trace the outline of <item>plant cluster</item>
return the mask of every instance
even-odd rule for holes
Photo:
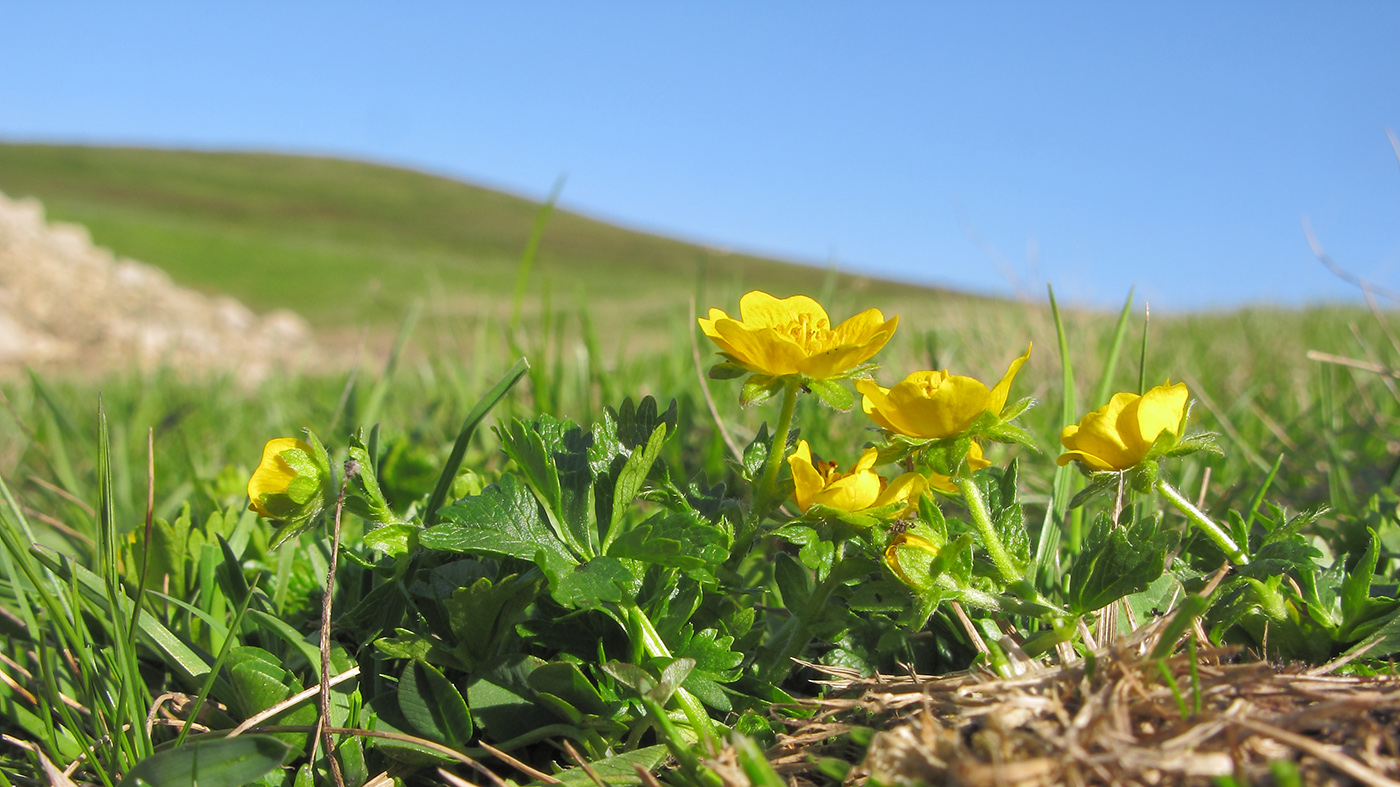
[[[43,763],[69,763],[91,783],[174,784],[198,770],[200,784],[294,785],[436,778],[432,766],[475,767],[490,781],[636,784],[671,758],[664,780],[677,785],[715,785],[705,760],[730,740],[756,782],[771,778],[759,751],[799,709],[793,697],[818,691],[803,661],[869,673],[907,666],[925,673],[979,667],[1012,677],[1036,659],[1089,659],[1100,643],[1154,615],[1175,614],[1158,659],[1188,640],[1243,644],[1271,658],[1315,662],[1364,655],[1363,666],[1400,649],[1400,602],[1386,576],[1400,531],[1379,499],[1346,533],[1316,529],[1324,511],[1288,512],[1266,502],[1277,464],[1242,509],[1207,513],[1172,482],[1173,459],[1219,450],[1213,434],[1189,432],[1190,393],[1182,382],[1118,393],[1074,424],[1068,400],[1052,496],[1039,523],[1028,517],[1019,478],[1022,455],[1042,452],[1018,420],[1037,402],[1011,396],[1029,346],[993,385],[944,370],[915,371],[886,388],[873,361],[899,325],[873,308],[836,325],[814,299],[747,293],[737,319],[715,308],[698,325],[721,351],[710,378],[739,380],[745,405],[777,407],[721,480],[661,460],[682,422],[677,403],[626,399],[590,424],[544,414],[501,422],[494,436],[508,462],[500,473],[462,466],[474,430],[528,369],[520,362],[469,413],[431,491],[392,500],[383,489],[399,487],[376,428],[354,433],[339,451],[311,433],[269,440],[246,488],[251,506],[195,521],[188,513],[121,535],[111,514],[110,466],[104,465],[94,572],[72,557],[38,545],[23,510],[5,490],[0,560],[4,637],[0,713]],[[868,423],[873,438],[865,445],[827,445],[793,427],[798,407],[823,406]]]

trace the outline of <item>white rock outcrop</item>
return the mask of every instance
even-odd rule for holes
[[[12,200],[0,192],[0,371],[32,366],[94,373],[132,367],[148,369],[163,365],[191,374],[228,372],[251,385],[280,370],[300,366],[313,356],[313,335],[309,324],[289,311],[278,311],[260,316],[232,298],[207,296],[176,285],[162,270],[133,260],[116,258],[110,250],[95,246],[85,228],[76,225],[46,222],[42,205],[35,199]]]

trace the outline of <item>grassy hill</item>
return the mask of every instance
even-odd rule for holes
[[[408,300],[427,296],[436,309],[461,314],[508,312],[518,264],[539,211],[539,203],[455,180],[402,169],[344,160],[288,155],[20,144],[0,144],[0,190],[12,197],[35,196],[43,200],[50,218],[87,225],[97,243],[167,270],[178,283],[204,291],[229,293],[256,309],[292,308],[322,327],[393,323],[399,319]],[[779,261],[717,251],[650,234],[627,230],[560,210],[549,220],[531,276],[532,305],[547,290],[556,304],[572,304],[579,295],[590,297],[596,317],[605,324],[623,313],[632,321],[682,313],[700,276],[727,291],[760,287],[779,293],[820,290],[827,273]],[[943,295],[937,291],[841,275],[840,291],[862,290],[862,301],[892,307]]]

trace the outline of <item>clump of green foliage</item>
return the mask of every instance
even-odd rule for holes
[[[770,776],[760,756],[799,696],[820,690],[793,658],[870,673],[908,667],[930,674],[979,666],[1012,676],[1029,660],[1082,659],[1108,637],[1161,613],[1176,616],[1160,655],[1201,632],[1271,659],[1320,663],[1351,656],[1350,669],[1376,670],[1400,647],[1400,603],[1394,598],[1400,536],[1393,493],[1358,482],[1384,454],[1365,432],[1338,429],[1340,386],[1325,372],[1316,411],[1330,464],[1325,482],[1284,497],[1327,496],[1330,507],[1276,504],[1284,477],[1305,475],[1307,465],[1219,465],[1233,489],[1209,507],[1181,492],[1247,441],[1188,432],[1189,408],[1171,403],[1150,435],[1080,422],[1068,339],[1056,314],[1063,379],[1060,412],[1008,397],[1019,361],[996,387],[959,377],[947,402],[927,378],[917,378],[928,404],[961,414],[912,421],[896,406],[884,413],[870,360],[894,330],[881,316],[843,333],[799,308],[785,336],[802,338],[796,356],[769,333],[746,345],[714,313],[702,324],[724,354],[711,377],[746,379],[717,397],[764,414],[752,437],[729,448],[695,382],[583,370],[574,421],[562,363],[516,366],[472,403],[489,379],[442,378],[399,434],[375,425],[387,402],[389,374],[358,395],[355,385],[275,399],[290,411],[309,401],[340,403],[276,418],[322,425],[299,442],[278,431],[233,430],[243,442],[274,440],[243,496],[250,472],[203,457],[198,435],[266,418],[231,400],[219,416],[186,415],[182,483],[162,498],[132,496],[144,474],[130,461],[134,427],[174,408],[140,382],[103,406],[90,468],[73,460],[80,435],[60,392],[37,376],[11,406],[32,446],[33,492],[50,496],[48,515],[0,488],[0,728],[26,746],[0,754],[2,783],[55,766],[96,784],[269,784],[424,782],[479,767],[475,780],[631,784],[673,761],[659,778],[674,785],[715,785],[704,760],[724,740],[733,741],[756,782]],[[1125,441],[1118,454],[1065,438],[1103,463],[1051,464],[1043,446],[1072,423]],[[1110,404],[1114,369],[1131,321],[1127,307],[1113,329],[1092,405]],[[1119,404],[1157,396],[1142,375]],[[675,384],[677,400],[639,395],[659,381]],[[813,455],[862,456],[844,473]],[[529,374],[533,410],[515,386]],[[494,431],[478,429],[490,413],[501,416]]]

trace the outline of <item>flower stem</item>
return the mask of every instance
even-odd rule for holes
[[[712,748],[718,745],[719,738],[707,711],[698,698],[682,687],[677,687],[674,696],[685,717],[702,741]],[[625,608],[629,618],[639,631],[643,648],[648,655],[654,658],[671,658],[672,655],[647,615],[639,606],[633,605]]]
[[[1159,478],[1155,486],[1156,490],[1161,494],[1191,522],[1201,529],[1229,558],[1236,565],[1245,565],[1250,562],[1248,557],[1227,532],[1224,528],[1214,522],[1194,505],[1182,494],[1163,479]]]
[[[763,472],[758,486],[754,491],[752,503],[747,517],[735,539],[735,549],[730,561],[737,561],[747,554],[760,525],[773,502],[772,498],[786,450],[800,385],[796,377],[784,378],[784,396],[776,430],[773,434]]]
[[[961,492],[974,524],[982,537],[983,543],[1003,582],[1009,585],[1023,578],[1009,555],[996,531],[981,490],[971,477],[956,476],[952,479]]]

